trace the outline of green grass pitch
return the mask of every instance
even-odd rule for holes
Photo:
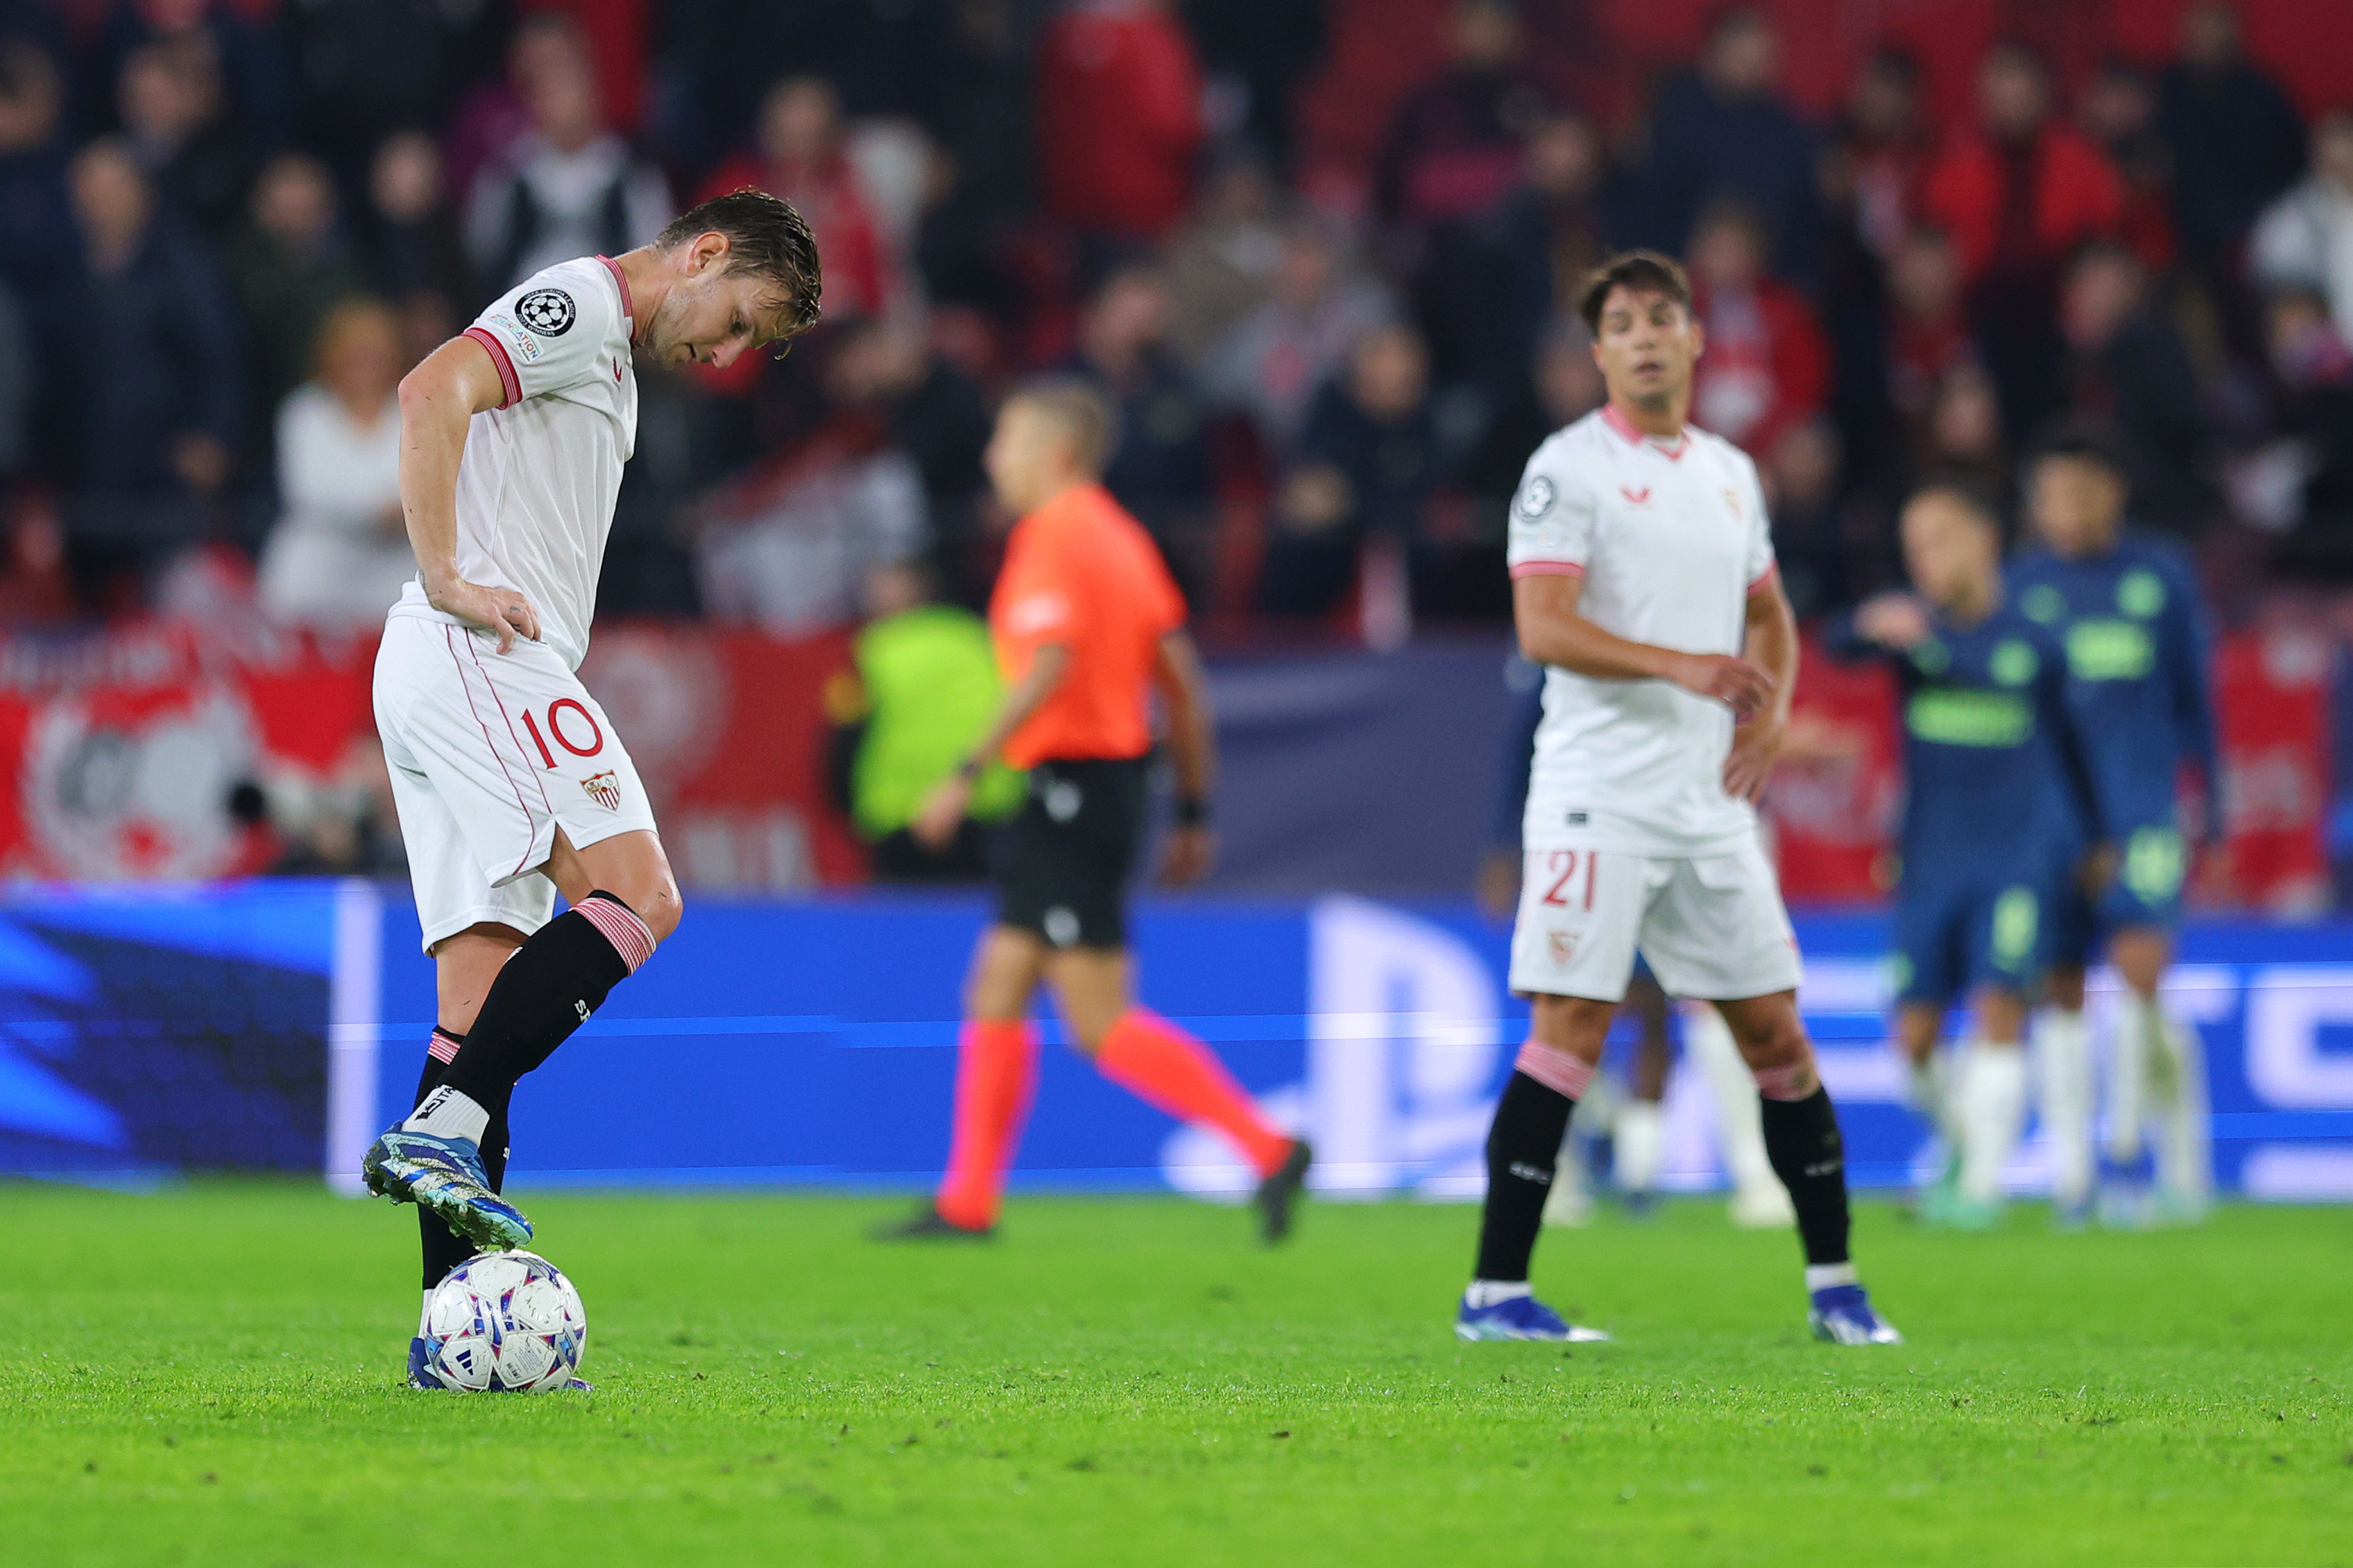
[[[396,1387],[417,1301],[409,1216],[291,1185],[202,1184],[147,1196],[0,1185],[0,1559],[11,1564],[490,1563],[521,1564],[1240,1564],[1879,1563],[2302,1564],[2353,1563],[2353,1214],[2232,1207],[2200,1232],[2056,1237],[2029,1210],[1993,1237],[1923,1236],[1881,1203],[1860,1211],[1857,1250],[1877,1297],[1911,1340],[1900,1349],[1834,1350],[1805,1337],[1793,1241],[1728,1231],[1714,1204],[1675,1204],[1654,1225],[1549,1233],[1537,1260],[1540,1289],[1620,1336],[1614,1347],[1458,1346],[1448,1329],[1476,1216],[1464,1207],[1316,1205],[1291,1248],[1261,1252],[1240,1213],[1174,1200],[1017,1201],[996,1246],[881,1248],[859,1233],[897,1203],[818,1196],[535,1196],[543,1246],[580,1284],[590,1311],[592,1395],[514,1399],[412,1394]]]

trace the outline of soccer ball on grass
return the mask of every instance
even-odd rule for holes
[[[454,1391],[540,1394],[566,1388],[586,1352],[586,1313],[579,1294],[564,1274],[546,1259],[528,1251],[512,1250],[480,1255],[453,1268],[437,1287],[426,1319],[426,1373]]]

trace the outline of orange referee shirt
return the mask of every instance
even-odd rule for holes
[[[1027,674],[1040,646],[1061,643],[1071,649],[1071,663],[1062,682],[1009,739],[1003,752],[1008,763],[1024,769],[1048,760],[1120,759],[1142,756],[1151,746],[1149,703],[1158,641],[1186,620],[1183,599],[1148,533],[1099,484],[1085,484],[1068,490],[1016,523],[991,603],[989,618],[1000,668],[1008,686]]]

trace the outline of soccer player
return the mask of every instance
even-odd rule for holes
[[[2207,678],[2209,640],[2191,566],[2178,547],[2125,529],[2127,479],[2107,433],[2095,424],[2065,426],[2038,449],[2028,477],[2028,516],[2040,544],[2012,561],[2010,586],[2021,611],[2057,634],[2067,654],[2068,697],[2089,758],[2098,812],[2081,886],[2063,902],[2054,942],[2050,1007],[2039,1023],[2044,1115],[2054,1142],[2054,1201],[2069,1218],[2081,1218],[2093,1187],[2091,1067],[2084,1008],[2085,968],[2102,943],[2128,991],[2116,1027],[2106,1150],[2113,1177],[2102,1202],[2115,1222],[2195,1221],[2211,1202],[2202,1056],[2196,1033],[2167,1011],[2159,989],[2172,957],[2188,858],[2178,815],[2177,784],[2187,763],[2205,784],[2209,831],[2217,821],[2216,735]],[[2154,1209],[2147,1213],[2135,1181],[2148,1121],[2156,1122]]]
[[[820,266],[807,226],[786,203],[745,189],[692,208],[640,250],[565,262],[529,277],[401,383],[401,499],[419,574],[389,614],[375,671],[374,703],[408,854],[425,949],[435,959],[438,1010],[412,1115],[375,1141],[362,1167],[371,1191],[420,1206],[427,1300],[444,1273],[478,1249],[519,1247],[533,1234],[523,1214],[501,1198],[510,1098],[519,1078],[540,1065],[676,927],[682,907],[638,775],[607,717],[574,674],[586,649],[602,556],[638,415],[633,358],[719,365],[807,329],[819,310]],[[424,1387],[421,1331],[411,1349],[411,1383]],[[570,910],[551,919],[559,890]]]
[[[1124,892],[1144,823],[1152,738],[1149,706],[1155,689],[1165,703],[1178,796],[1162,879],[1178,885],[1206,873],[1213,849],[1208,820],[1212,731],[1197,653],[1184,627],[1184,604],[1151,539],[1098,482],[1114,436],[1111,406],[1084,383],[1051,380],[1018,392],[1006,403],[985,458],[995,490],[1015,524],[989,613],[1008,690],[993,724],[953,776],[935,788],[912,824],[916,837],[936,847],[950,842],[971,805],[975,782],[996,758],[1029,771],[1029,793],[996,845],[997,919],[977,945],[967,983],[949,1166],[934,1200],[877,1239],[992,1236],[1006,1173],[1034,1089],[1038,1041],[1029,1013],[1040,981],[1050,986],[1072,1039],[1105,1077],[1172,1115],[1220,1132],[1258,1173],[1255,1200],[1266,1240],[1282,1239],[1312,1157],[1308,1145],[1272,1128],[1202,1042],[1133,1002]]]
[[[2001,1174],[2021,1135],[2028,1089],[2022,1025],[2046,965],[2047,942],[2078,816],[2094,812],[2087,770],[2066,700],[2064,654],[2054,637],[2005,599],[2000,521],[1985,500],[1957,486],[1930,485],[1908,500],[1899,524],[1913,594],[1891,593],[1871,599],[1831,629],[1831,647],[1841,657],[1888,656],[1901,683],[1906,788],[1896,922],[1899,1045],[1909,1064],[1915,1103],[1958,1155],[1922,1206],[1923,1220],[1956,1228],[1989,1229],[2002,1212]],[[1974,1027],[1949,1087],[1938,1052],[1947,1007],[1966,994]]]
[[[1841,1131],[1795,1005],[1800,958],[1753,811],[1781,743],[1799,655],[1794,618],[1778,582],[1756,466],[1733,445],[1688,426],[1693,371],[1704,346],[1683,269],[1668,258],[1639,250],[1616,257],[1590,277],[1580,301],[1609,395],[1605,406],[1551,437],[1532,456],[1512,507],[1509,552],[1518,638],[1528,658],[1550,668],[1523,832],[1526,863],[1508,980],[1533,1002],[1530,1033],[1500,1100],[1487,1144],[1488,1183],[1474,1277],[1460,1302],[1455,1331],[1463,1339],[1594,1340],[1606,1335],[1569,1324],[1530,1294],[1528,1268],[1563,1131],[1591,1076],[1640,948],[1668,993],[1715,1004],[1758,1086],[1767,1152],[1797,1212],[1814,1332],[1841,1344],[1895,1343],[1901,1336],[1873,1310],[1852,1261]]]

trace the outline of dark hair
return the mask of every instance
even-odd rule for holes
[[[1588,274],[1579,295],[1578,313],[1598,338],[1601,313],[1610,291],[1621,287],[1631,292],[1662,293],[1688,312],[1693,305],[1689,283],[1682,266],[1669,256],[1654,251],[1639,249],[1623,252],[1609,258]]]
[[[1064,374],[1043,377],[1022,384],[1007,400],[1008,407],[1018,403],[1034,408],[1050,419],[1070,437],[1075,467],[1099,477],[1120,439],[1117,408],[1095,384],[1081,376]]]
[[[820,314],[822,269],[815,241],[805,220],[789,203],[748,185],[701,203],[670,221],[655,243],[664,250],[689,243],[703,233],[718,233],[730,244],[729,272],[755,272],[786,291],[785,338],[798,336],[815,325]]]
[[[1970,476],[1957,472],[1929,474],[1913,490],[1905,502],[1905,506],[1930,496],[1945,496],[1973,514],[1999,536],[2004,528],[2000,509],[1989,490]]]
[[[2035,464],[2052,459],[2084,461],[2102,467],[2121,483],[2127,481],[2129,473],[2116,430],[2099,419],[2082,416],[2063,416],[2042,430],[2031,447],[2030,462]]]

